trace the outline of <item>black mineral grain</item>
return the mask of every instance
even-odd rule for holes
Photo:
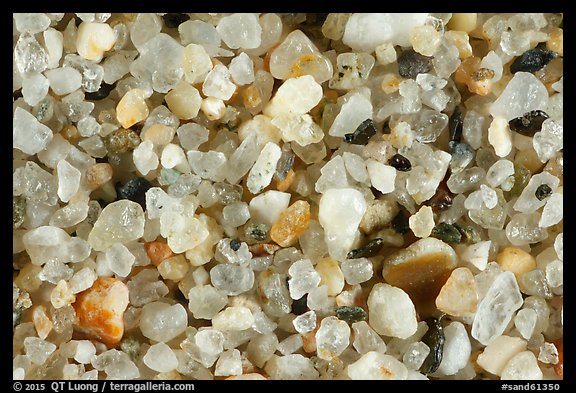
[[[291,312],[295,315],[301,315],[305,313],[309,310],[307,306],[307,294],[306,294],[299,299],[293,301],[291,307]]]
[[[523,116],[513,119],[509,121],[509,126],[511,130],[525,136],[533,137],[535,133],[540,131],[542,127],[544,121],[550,117],[544,111],[538,110],[534,110],[524,114]]]
[[[536,198],[540,201],[544,200],[552,194],[552,190],[549,185],[545,184],[542,184],[536,189],[535,194]]]
[[[376,134],[376,127],[372,119],[367,119],[361,123],[353,133],[345,134],[344,138],[345,142],[352,144],[359,145],[366,145],[370,139]]]
[[[439,319],[434,318],[430,318],[426,320],[428,326],[428,330],[421,340],[423,342],[430,348],[430,353],[424,361],[420,369],[422,373],[426,374],[435,372],[440,366],[443,356],[443,350],[445,339],[445,337],[442,326]]]
[[[432,229],[431,236],[439,239],[447,243],[460,243],[462,235],[458,229],[453,225],[443,222],[439,223]]]
[[[425,56],[418,53],[411,49],[410,49],[402,52],[402,53],[398,58],[398,68],[400,76],[407,78],[415,78],[418,74],[423,73],[429,72],[432,68],[432,57]]]
[[[351,250],[347,255],[347,259],[352,259],[366,257],[371,257],[375,256],[379,253],[382,248],[384,243],[382,238],[375,238],[367,243],[363,246],[359,248]]]
[[[89,92],[85,93],[85,99],[89,101],[96,101],[101,100],[107,98],[112,90],[116,87],[116,83],[110,84],[108,84],[104,82],[102,82],[99,89],[97,91],[93,92]]]
[[[400,154],[395,154],[395,155],[391,157],[389,161],[389,165],[393,167],[399,171],[404,172],[411,171],[412,167],[410,160],[404,156]]]
[[[241,245],[241,243],[240,241],[236,239],[232,239],[231,241],[230,239],[230,248],[234,251],[238,251]]]
[[[167,13],[162,16],[162,17],[167,28],[176,28],[181,24],[189,20],[190,16],[184,13]]]
[[[529,50],[525,52],[520,56],[514,60],[510,66],[510,70],[513,74],[517,72],[533,72],[537,71],[541,69],[553,59],[558,55],[554,52],[549,50],[543,49],[535,48]]]
[[[368,316],[367,312],[359,306],[349,307],[351,306],[340,306],[335,309],[336,316],[337,318],[346,322],[349,324],[353,324],[353,323],[365,320]]]
[[[392,222],[392,228],[397,232],[403,235],[407,233],[410,229],[409,224],[409,217],[404,211],[400,211],[394,218]]]
[[[457,106],[449,119],[449,124],[450,140],[453,141],[460,142],[461,140],[463,128],[463,118],[461,110]]]
[[[129,180],[123,185],[117,187],[116,192],[117,190],[118,199],[127,199],[137,203],[141,205],[144,210],[146,207],[146,203],[145,194],[151,187],[150,182],[144,178],[138,177]]]

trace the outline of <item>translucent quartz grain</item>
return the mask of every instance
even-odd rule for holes
[[[189,84],[182,81],[176,87],[166,94],[165,99],[168,107],[179,119],[189,120],[197,116],[202,102],[200,94],[196,88]]]
[[[126,242],[140,238],[144,233],[144,214],[141,206],[134,202],[127,200],[121,200],[108,205],[103,209],[90,234],[88,240],[90,244],[95,250],[102,251],[106,250],[115,243],[119,242],[121,243]]]
[[[275,272],[274,268],[269,268],[258,274],[257,285],[257,292],[262,303],[263,310],[270,316],[279,317],[289,313],[291,310],[292,299],[289,292],[288,286],[286,283],[287,275]]]
[[[47,68],[48,62],[48,56],[45,50],[38,42],[32,34],[28,33],[23,33],[18,39],[14,51],[14,56],[15,64],[19,72],[24,75],[29,73],[42,72]]]
[[[94,271],[94,270],[89,267],[86,267],[78,271],[77,271],[69,281],[70,286],[70,290],[74,293],[78,293],[90,288],[97,278],[97,276]]]
[[[188,319],[186,311],[182,305],[178,304],[170,305],[165,303],[157,302],[152,302],[143,307],[140,319],[140,328],[144,336],[156,341],[165,342],[169,341],[183,333],[188,323]]]
[[[215,315],[212,319],[212,325],[217,329],[222,331],[237,330],[244,330],[250,328],[254,322],[254,318],[251,312],[247,307],[235,306],[229,306]]]
[[[396,178],[396,170],[392,166],[386,165],[374,160],[370,159],[366,161],[366,166],[369,177],[371,182],[374,187],[384,194],[394,191],[395,185],[394,183]]]
[[[58,195],[63,202],[68,202],[71,198],[79,189],[81,176],[81,172],[65,160],[60,160],[57,165],[58,187]]]
[[[514,215],[506,226],[506,236],[513,245],[519,246],[529,244],[536,243],[545,239],[548,237],[548,233],[545,228],[541,228],[538,224],[540,219],[539,214],[535,212],[536,213],[518,213]]]
[[[444,334],[446,338],[443,349],[443,356],[439,367],[438,372],[447,375],[453,375],[466,366],[469,360],[472,348],[468,334],[464,325],[460,322],[454,321],[444,328]]]
[[[137,379],[140,375],[140,371],[136,365],[125,352],[114,349],[111,349],[102,353],[90,362],[96,370],[103,370],[108,378],[115,379]]]
[[[317,143],[321,141],[324,135],[324,134],[320,126],[316,124],[311,116],[307,114],[302,115],[282,114],[272,119],[272,124],[280,129],[282,133],[282,139],[286,142],[290,142],[294,141],[301,146],[307,146],[313,143]]]
[[[512,337],[505,335],[503,335],[496,338],[490,343],[486,347],[482,353],[478,357],[478,363],[482,368],[491,373],[497,375],[501,375],[503,369],[508,361],[517,354],[526,349],[526,341],[518,337]]]
[[[404,352],[403,361],[404,365],[410,370],[417,370],[419,369],[430,352],[430,348],[424,343],[419,341],[410,345],[405,353]]]
[[[374,65],[375,61],[374,57],[365,53],[342,53],[337,56],[337,77],[332,78],[329,83],[330,88],[350,90],[355,87],[358,87],[364,84],[368,78],[371,70]]]
[[[360,192],[354,189],[346,188],[339,189],[330,189],[325,192],[320,200],[319,213],[319,221],[325,232],[325,239],[330,255],[337,260],[343,260],[345,255],[349,250],[352,245],[354,233],[356,232],[361,219],[365,212],[367,207],[364,198]]]
[[[236,86],[230,79],[231,75],[227,67],[221,64],[218,64],[208,73],[202,86],[202,93],[207,96],[218,98],[224,100],[230,99],[236,90]]]
[[[542,215],[538,225],[543,228],[547,228],[552,226],[560,222],[563,218],[563,194],[558,193],[554,193],[548,200],[542,212]]]
[[[63,49],[63,36],[61,32],[56,30],[52,28],[49,28],[43,32],[43,36],[48,55],[48,69],[56,68],[58,65],[62,55]]]
[[[247,244],[243,242],[239,243],[238,241],[227,239],[223,239],[218,242],[216,247],[215,258],[218,262],[222,263],[226,263],[242,265],[246,265],[246,262],[250,260],[253,254],[249,250]]]
[[[248,189],[254,194],[261,192],[271,181],[275,171],[277,163],[281,155],[281,150],[277,145],[269,141],[263,148],[248,175],[247,184]]]
[[[121,125],[126,129],[139,122],[146,119],[149,113],[148,108],[144,100],[145,98],[145,92],[141,89],[132,89],[123,96],[116,108],[117,118]]]
[[[221,39],[215,27],[210,23],[199,20],[188,20],[178,25],[178,30],[182,44],[187,45],[190,43],[211,45],[216,46],[220,46]]]
[[[413,28],[424,24],[429,14],[423,13],[402,14],[380,13],[364,14],[358,13],[352,15],[347,21],[342,41],[356,51],[373,52],[378,45],[389,42],[393,45],[410,46],[410,34]],[[365,33],[370,30],[370,34]]]
[[[278,356],[274,357],[267,362],[264,370],[270,375],[271,379],[284,380],[318,379],[319,375],[318,371],[314,367],[312,362],[310,359],[299,354],[291,354],[284,356]]]
[[[270,72],[274,78],[285,80],[292,77],[300,77],[303,75],[311,75],[318,83],[322,83],[333,77],[333,67],[331,62],[324,56],[320,53],[318,49],[306,34],[299,30],[294,30],[288,34],[272,53],[270,59]]]
[[[316,327],[317,321],[316,313],[313,311],[309,311],[296,317],[292,322],[297,332],[303,334],[313,331]]]
[[[292,264],[288,271],[291,278],[289,279],[288,283],[291,299],[299,299],[307,293],[319,285],[321,278],[312,265],[310,260],[303,259]]]
[[[158,154],[153,147],[158,146],[162,146],[168,144],[173,137],[173,133],[169,127],[161,125],[152,126],[141,133],[142,141],[133,151],[133,160],[138,170],[140,170],[143,175],[147,174],[150,170],[156,169],[159,163]]]
[[[78,28],[76,35],[76,47],[79,55],[88,60],[92,60],[98,63],[103,57],[104,53],[112,48],[116,40],[112,27],[108,24],[104,23],[92,23],[82,22]]]
[[[129,67],[131,63],[137,56],[137,51],[119,51],[102,61],[101,65],[102,65],[104,74],[103,77],[103,81],[108,84],[112,84],[116,82],[126,75],[129,71]]]
[[[336,156],[326,163],[320,170],[321,175],[316,182],[315,186],[315,190],[323,194],[327,189],[334,188],[343,188],[350,185],[350,183],[346,174],[345,163],[342,156]]]
[[[240,86],[249,84],[254,81],[254,63],[247,54],[243,52],[233,59],[230,64],[229,69],[232,77],[235,83]]]
[[[94,345],[91,341],[87,340],[82,340],[77,342],[76,353],[74,354],[74,358],[78,363],[86,364],[90,362],[92,358],[96,353],[96,349]]]
[[[37,105],[40,101],[46,97],[50,83],[42,74],[37,73],[33,73],[22,81],[22,94],[24,99],[29,105],[33,106]]]
[[[45,30],[49,27],[51,21],[49,17],[44,13],[14,13],[13,16],[15,24],[17,30],[22,33],[27,32],[32,34],[36,34],[41,32]]]
[[[315,333],[318,357],[326,360],[330,360],[342,353],[349,343],[350,332],[350,328],[346,322],[340,320],[333,316],[322,319],[319,330]]]
[[[414,379],[557,379],[563,377],[563,42],[562,13],[325,13],[89,13],[13,13],[13,362],[13,379],[295,379]],[[443,337],[428,341],[438,330],[425,321],[442,316]]]
[[[402,289],[386,284],[379,283],[375,285],[371,291],[367,301],[369,312],[369,321],[372,328],[379,334],[392,337],[407,338],[416,332],[417,327],[416,314],[414,305],[406,293]]]
[[[489,168],[486,174],[486,180],[491,187],[496,187],[502,185],[508,178],[514,174],[514,166],[512,162],[508,160],[504,159],[500,159]]]
[[[71,261],[78,262],[88,257],[90,251],[89,246],[84,240],[76,238],[72,238],[63,230],[59,228],[48,226],[41,226],[26,233],[22,239],[24,244],[33,264],[42,265],[50,261],[67,263]],[[74,253],[70,253],[71,246],[81,246],[80,250]]]
[[[295,352],[303,346],[303,340],[301,334],[294,334],[289,336],[281,342],[279,343],[278,347],[278,351],[284,355],[287,355]]]
[[[168,245],[173,252],[180,253],[192,249],[200,244],[208,238],[209,234],[208,230],[202,221],[195,217],[185,216],[174,211],[169,211],[160,216],[160,234],[168,239]]]
[[[121,243],[114,243],[106,252],[105,256],[108,263],[109,269],[113,272],[118,276],[122,277],[126,277],[131,271],[135,260],[135,256]]]
[[[338,262],[331,258],[327,257],[319,260],[315,265],[315,269],[320,276],[321,280],[319,286],[326,285],[329,296],[335,296],[341,293],[345,283],[345,277]],[[319,240],[323,242],[323,239]]]
[[[509,380],[517,379],[528,380],[541,380],[543,377],[543,373],[538,365],[536,357],[532,351],[525,351],[517,354],[507,363],[501,375],[502,379]]]
[[[363,355],[371,351],[374,351],[380,353],[386,353],[386,345],[383,340],[370,326],[366,321],[360,321],[352,324],[352,328],[354,331],[354,339],[353,346],[359,353]]]
[[[533,74],[525,72],[517,72],[514,76],[508,83],[505,89],[490,107],[490,114],[494,117],[502,117],[507,121],[522,116],[529,111],[545,108],[548,102],[548,94],[544,85]]]
[[[183,56],[184,56],[183,70],[184,74],[184,78],[188,83],[195,84],[204,81],[206,77],[213,67],[210,57],[203,46],[192,43],[185,47]],[[192,21],[195,22],[203,23],[199,21]]]
[[[238,227],[245,224],[250,218],[248,206],[245,202],[235,202],[228,205],[223,209],[223,216],[227,223],[228,224],[234,227]]]
[[[219,264],[210,270],[211,283],[217,288],[223,291],[228,295],[237,295],[247,291],[253,286],[254,280],[254,272],[247,267],[228,264]]]
[[[472,314],[476,311],[478,303],[478,297],[476,285],[472,272],[463,266],[452,271],[450,276],[444,285],[435,301],[438,309],[450,315],[457,316],[463,316]]]
[[[503,333],[505,328],[511,320],[515,311],[521,307],[522,303],[522,298],[514,275],[510,272],[503,272],[497,276],[483,300],[479,303],[472,327],[472,336],[482,343],[486,344],[496,337]]]
[[[290,201],[290,194],[274,190],[269,190],[255,197],[250,201],[249,208],[250,214],[253,220],[258,223],[262,223],[271,226],[277,221],[281,213],[287,209]]]
[[[234,49],[241,48],[246,49],[257,48],[261,42],[262,29],[255,14],[245,13],[236,13],[221,19],[216,28],[222,39],[230,49]]]
[[[412,215],[409,219],[409,225],[415,236],[422,238],[428,237],[434,227],[434,223],[432,209],[428,206],[423,206],[416,214]]]
[[[162,25],[161,19],[158,15],[150,13],[142,13],[137,15],[136,19],[130,29],[130,39],[137,50],[141,51],[143,44],[157,35],[161,31]]]
[[[53,284],[57,284],[63,279],[67,280],[71,278],[73,271],[66,265],[59,261],[55,261],[53,260],[46,263],[41,271],[38,276],[41,280],[50,282]]]
[[[95,92],[99,90],[104,76],[104,70],[102,66],[93,61],[85,59],[78,55],[73,54],[69,54],[64,57],[63,66],[74,68],[82,74],[82,86],[86,92]]]
[[[223,153],[214,151],[204,152],[190,150],[187,153],[187,157],[190,165],[194,173],[195,173],[204,179],[208,179],[214,181],[222,181],[225,177],[225,165],[227,161],[226,155]]]
[[[161,372],[167,372],[175,369],[178,365],[178,360],[172,349],[162,342],[150,346],[143,358],[143,361],[147,366],[156,371]]]
[[[353,133],[360,124],[365,120],[372,117],[372,105],[370,101],[370,96],[369,91],[365,95],[365,89],[359,92],[353,91],[343,97],[348,99],[343,102],[340,111],[334,120],[328,133],[333,136],[342,137],[346,134]]]
[[[227,171],[226,178],[231,184],[237,183],[251,168],[258,157],[260,152],[258,148],[257,133],[252,133],[242,141],[240,145],[230,157]],[[206,135],[206,141],[208,138],[207,133]]]
[[[170,36],[164,33],[160,33],[145,42],[139,50],[140,54],[130,65],[130,74],[151,84],[154,90],[162,93],[166,93],[172,88],[174,88],[181,79],[183,75],[183,46]]]
[[[372,278],[373,274],[373,264],[369,259],[365,258],[360,258],[356,259],[348,259],[341,264],[341,268],[347,283],[353,285],[365,282]]]
[[[514,323],[516,328],[524,339],[529,340],[532,336],[534,332],[536,326],[537,318],[538,318],[537,313],[532,309],[528,308],[519,310],[515,318],[514,319]]]
[[[550,119],[546,119],[542,125],[542,129],[534,135],[533,142],[534,148],[541,162],[545,162],[551,159],[553,155],[563,147],[563,120],[557,121]]]
[[[558,348],[554,344],[550,343],[544,343],[540,349],[538,357],[538,360],[544,363],[554,364],[558,364],[559,358]]]
[[[19,107],[14,111],[13,124],[13,147],[18,149],[29,155],[36,154],[46,147],[51,140],[53,136],[51,129],[41,123],[31,114],[27,111]]]
[[[219,376],[242,375],[242,362],[241,358],[240,351],[236,349],[230,349],[232,350],[227,350],[222,353],[217,361],[214,376]]]
[[[181,173],[186,173],[190,172],[190,167],[184,152],[180,146],[170,143],[163,147],[161,157],[161,162],[163,167],[167,169],[171,169],[173,168]]]
[[[393,357],[389,355],[379,353],[374,351],[370,351],[362,356],[361,358],[347,367],[347,373],[350,378],[356,380],[406,380],[408,375],[408,370],[404,364]]]
[[[263,113],[271,118],[287,112],[297,114],[304,114],[308,112],[319,103],[322,97],[322,87],[310,75],[304,75],[287,79],[279,88],[267,106],[264,108]]]
[[[329,313],[334,309],[335,305],[335,299],[328,296],[328,289],[327,285],[321,285],[314,288],[308,293],[307,300],[307,304],[308,308],[312,310],[321,315],[325,315]]]
[[[39,365],[44,364],[50,355],[56,350],[56,346],[52,343],[41,339],[36,337],[26,337],[24,340],[24,345],[26,354],[34,364]]]

